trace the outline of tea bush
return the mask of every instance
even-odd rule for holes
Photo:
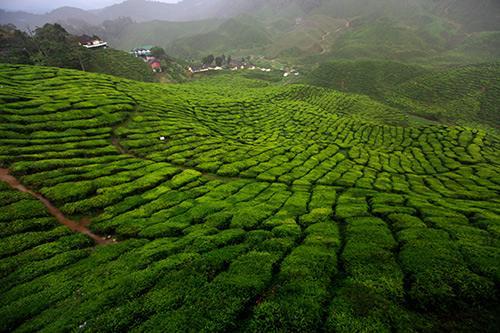
[[[0,183],[0,331],[133,331],[358,332],[475,331],[497,331],[500,237],[500,143],[495,133],[481,129],[417,122],[407,114],[367,97],[298,84],[282,85],[237,76],[221,75],[177,85],[146,84],[107,76],[53,68],[1,64],[0,69],[0,166],[60,209],[68,217],[109,240],[109,244],[97,246],[91,238],[62,226],[37,198]],[[405,83],[405,94],[392,102],[407,103],[409,98],[426,99],[423,84],[411,93]]]

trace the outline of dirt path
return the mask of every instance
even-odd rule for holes
[[[11,175],[8,169],[0,168],[0,180],[8,184],[12,188],[22,192],[30,194],[44,204],[51,215],[53,215],[58,221],[60,223],[66,226],[73,231],[81,233],[86,235],[94,240],[98,244],[109,244],[115,241],[114,240],[105,238],[97,235],[90,231],[86,226],[90,221],[86,220],[82,220],[82,224],[77,222],[69,219],[57,208],[47,199],[41,195],[31,190],[22,184],[20,183],[18,179]]]
[[[323,45],[326,40],[326,38],[332,33],[329,31],[325,33],[321,36],[321,41],[320,45],[322,50],[320,54],[323,54],[327,52],[327,47]]]
[[[320,44],[322,51],[321,50],[320,54],[325,54],[328,50],[328,45],[325,43],[327,38],[331,35],[332,32],[330,31],[326,32],[324,32],[320,40]],[[335,30],[335,33],[338,33],[344,30],[351,28],[351,21],[347,19],[345,19],[345,24],[342,26],[341,26]]]
[[[329,30],[327,33],[326,31],[326,33],[322,35],[321,40],[321,41],[325,41],[326,39],[331,33]]]

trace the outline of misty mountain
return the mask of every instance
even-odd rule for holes
[[[211,53],[244,56],[252,55],[283,59],[300,59],[302,63],[319,63],[334,58],[366,58],[389,59],[403,61],[432,59],[444,62],[472,62],[489,61],[497,57],[500,40],[500,2],[495,0],[187,0],[174,4],[142,0],[130,0],[97,10],[87,11],[70,7],[60,8],[44,15],[0,11],[0,23],[12,23],[22,29],[40,26],[47,22],[58,22],[73,34],[96,34],[104,38],[116,49],[128,50],[139,45],[155,44],[164,47],[170,55],[184,58],[199,58]]]
[[[214,18],[229,18],[244,14],[254,15],[273,19],[279,16],[301,16],[316,12],[328,15],[332,17],[353,17],[363,15],[374,15],[381,14],[398,15],[409,10],[413,13],[418,13],[424,11],[462,22],[469,31],[492,30],[500,30],[500,2],[495,0],[322,0],[185,0],[176,4],[172,4],[143,0],[127,0],[122,3],[95,10],[83,10],[71,7],[62,7],[46,14],[40,15],[23,12],[12,12],[0,11],[0,24],[12,23],[22,29],[43,25],[48,22],[61,22],[79,20],[91,24],[99,24],[106,20],[113,20],[122,17],[130,17],[133,21],[142,22],[157,20],[172,21],[190,21]]]
[[[488,0],[482,0],[475,2],[468,0],[356,0],[272,0],[264,2],[254,1],[235,1],[232,8],[246,8],[227,25],[221,25],[210,31],[205,31],[196,35],[181,37],[176,40],[163,44],[171,54],[181,57],[198,57],[211,53],[228,53],[240,56],[253,55],[292,60],[299,59],[298,63],[318,63],[333,58],[353,59],[362,58],[390,59],[399,61],[433,59],[445,62],[472,62],[489,61],[497,56],[500,39],[500,7],[498,3]],[[256,19],[249,20],[250,15]]]
[[[125,17],[130,17],[133,21],[142,22],[157,20],[172,21],[176,22],[181,21],[192,21],[220,17],[230,17],[238,14],[250,7],[248,5],[242,6],[243,2],[250,4],[255,7],[254,1],[237,1],[235,2],[224,0],[186,0],[177,4],[172,4],[142,0],[129,0],[97,10],[84,10],[72,7],[63,7],[50,12],[46,14],[33,14],[25,12],[8,12],[0,9],[0,23],[3,24],[11,23],[22,29],[32,28],[46,23],[83,21],[89,24],[99,24],[106,20],[113,20]]]

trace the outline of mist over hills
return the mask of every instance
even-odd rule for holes
[[[19,12],[0,11],[0,24],[11,23],[24,30],[31,30],[48,22],[59,22],[72,34],[96,34],[103,37],[115,48],[126,50],[142,45],[157,45],[165,48],[170,55],[183,58],[199,58],[211,53],[228,53],[237,56],[257,56],[303,64],[318,64],[333,58],[350,59],[369,59],[373,58],[406,61],[442,63],[474,63],[496,60],[500,53],[500,2],[491,0],[266,0],[185,0],[175,4],[143,0],[128,0],[121,3],[95,10],[86,10],[70,7],[63,7],[42,15]]]
[[[95,10],[84,10],[72,7],[62,7],[45,14],[33,14],[25,12],[12,12],[0,11],[0,21],[2,24],[11,23],[21,28],[31,27],[49,22],[73,21],[77,20],[92,24],[99,24],[106,20],[112,20],[124,17],[128,17],[137,22],[151,21],[155,20],[176,21],[190,21],[221,17],[230,17],[239,14],[248,8],[248,6],[242,6],[244,2],[251,4],[258,5],[259,1],[254,4],[254,1],[236,1],[217,0],[213,1],[205,0],[186,0],[176,4],[172,4],[143,0],[128,0],[121,3]]]
[[[61,7],[46,14],[40,15],[23,12],[11,12],[1,11],[0,22],[16,24],[20,28],[37,25],[58,20],[82,20],[88,23],[101,23],[105,20],[111,20],[123,17],[129,17],[135,21],[140,22],[156,20],[177,21],[189,21],[213,18],[228,18],[242,14],[267,15],[270,19],[279,16],[299,16],[316,12],[335,17],[353,17],[363,15],[377,15],[383,12],[387,15],[394,15],[424,11],[463,22],[467,31],[487,30],[497,30],[500,26],[500,2],[492,0],[407,0],[403,1],[395,0],[270,0],[185,0],[175,4],[143,0],[127,0],[121,3],[95,10],[84,10],[72,7]]]

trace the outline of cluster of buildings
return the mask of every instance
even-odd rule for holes
[[[284,74],[283,75],[286,79],[286,77],[295,76],[299,76],[300,74],[297,70],[293,69],[288,69],[288,68],[284,70]]]
[[[270,72],[273,70],[269,68],[264,68],[258,67],[249,62],[233,60],[232,59],[230,63],[222,66],[216,66],[204,64],[205,65],[192,65],[188,67],[189,72],[193,74],[206,72],[211,71],[230,70],[234,71],[247,69],[250,70],[259,70],[265,72]]]
[[[130,53],[135,56],[144,60],[149,65],[153,72],[157,73],[162,72],[162,69],[160,60],[153,56],[151,50],[154,46],[145,46],[133,49]],[[84,47],[88,49],[92,49],[107,48],[108,44],[97,36],[83,35],[79,37],[79,44]]]
[[[211,64],[194,65],[188,66],[188,71],[193,74],[213,71],[232,70],[230,71],[247,70],[253,70],[265,72],[272,72],[271,68],[258,67],[250,62],[243,59],[241,60],[230,60],[229,63],[219,66]],[[152,45],[147,45],[132,49],[129,53],[136,57],[140,58],[149,65],[152,71],[156,73],[161,73],[162,69],[160,59],[156,58],[151,51],[155,46]],[[79,38],[80,45],[88,49],[107,48],[108,44],[97,36],[92,37],[84,35]],[[283,76],[285,77],[294,76],[298,76],[299,72],[294,69],[285,68]]]
[[[135,57],[140,58],[146,62],[150,67],[153,72],[157,73],[161,73],[162,69],[160,60],[153,56],[151,49],[155,46],[149,45],[132,49],[130,53],[135,56]]]

